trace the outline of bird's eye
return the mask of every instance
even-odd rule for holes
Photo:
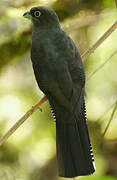
[[[40,11],[35,11],[34,14],[35,17],[39,17],[41,15]]]

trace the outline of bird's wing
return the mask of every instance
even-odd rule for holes
[[[67,61],[64,61],[60,60],[64,63],[61,63],[59,61],[59,64],[56,69],[56,79],[57,80],[53,81],[49,84],[51,88],[50,87],[50,92],[52,96],[56,101],[56,102],[62,106],[68,111],[74,112],[73,111],[73,110],[75,106],[79,100],[81,93],[83,89],[83,87],[81,83],[78,78],[79,78],[79,68],[78,70],[76,65],[75,70],[74,68],[74,74],[73,71],[71,73]],[[61,66],[59,65],[61,64]]]
[[[72,52],[71,52],[73,57],[72,59],[68,59],[68,66],[70,74],[72,79],[73,85],[74,99],[75,97],[76,101],[78,101],[80,97],[82,91],[84,91],[85,81],[85,74],[83,65],[82,60],[78,51],[73,41],[70,37],[68,37],[68,41],[70,48],[71,50],[72,48]]]
[[[70,74],[72,79],[73,85],[73,95],[76,101],[78,102],[81,94],[82,92],[83,90],[84,92],[85,80],[84,69],[83,68],[79,68],[77,65],[77,63],[74,63],[74,67],[72,64],[71,66],[73,67],[70,67]]]
[[[52,87],[50,82],[49,95],[51,95],[56,102],[60,105],[64,107],[66,110],[71,112],[73,108],[71,102],[70,103],[69,99],[67,99],[65,95],[63,93],[58,84],[59,83],[53,82],[53,83]],[[47,93],[46,95],[48,95]]]
[[[55,72],[54,74],[56,75],[54,85],[55,87],[53,88],[52,86],[51,90],[51,94],[57,102],[68,110],[69,109],[73,110],[79,99],[84,88],[85,80],[84,70],[81,58],[74,43],[70,37],[65,33],[63,31],[63,38],[59,38],[60,42],[56,45],[59,51],[59,55],[57,58],[55,68]]]
[[[71,102],[71,98],[73,91],[72,83],[72,79],[68,69],[68,66],[66,61],[62,61],[64,62],[62,63],[59,62],[59,65],[56,65],[55,76],[51,82],[49,84],[49,92],[54,99],[55,99],[58,104],[62,106],[68,111],[72,111],[73,107],[72,103]]]

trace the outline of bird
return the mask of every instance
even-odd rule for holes
[[[31,44],[31,57],[32,65],[36,80],[39,87],[49,101],[56,125],[56,149],[57,153],[58,175],[62,177],[69,178],[93,174],[95,171],[95,166],[93,152],[90,140],[87,124],[86,110],[85,99],[85,74],[82,60],[77,48],[74,42],[70,36],[62,29],[58,16],[54,10],[48,7],[44,6],[36,6],[38,7],[33,7],[22,15],[26,18],[28,18],[32,21],[33,25]]]

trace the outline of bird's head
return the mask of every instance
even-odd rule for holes
[[[59,20],[57,15],[54,10],[51,9],[47,7],[41,6],[37,6],[39,7],[34,7],[32,8],[28,11],[23,14],[24,17],[32,20],[32,21],[34,25],[45,26],[59,26]]]

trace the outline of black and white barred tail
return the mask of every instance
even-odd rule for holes
[[[56,141],[57,153],[58,165],[59,175],[63,177],[67,177],[69,178],[79,176],[92,174],[95,170],[95,167],[93,153],[92,148],[90,142],[88,130],[86,122],[86,110],[85,105],[84,98],[82,95],[81,97],[78,104],[77,103],[76,111],[71,116],[71,113],[66,111],[65,109],[57,104],[51,96],[48,96],[49,101],[55,116],[56,122]]]

